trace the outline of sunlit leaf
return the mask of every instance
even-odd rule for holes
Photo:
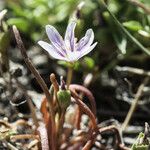
[[[90,70],[94,68],[95,64],[94,60],[90,57],[84,57],[84,63],[87,69],[91,69]]]
[[[135,44],[144,52],[148,55],[150,55],[150,50],[146,48],[134,37],[130,34],[131,33],[127,31],[119,21],[109,9],[106,4],[102,1],[101,5],[102,3],[103,5],[107,10],[113,19],[116,24],[127,36],[131,41]]]
[[[133,31],[137,31],[142,29],[143,28],[141,24],[137,21],[132,20],[130,21],[124,22],[123,25],[124,26],[129,29]]]
[[[22,18],[10,18],[10,20],[9,18],[7,22],[9,26],[10,25],[16,25],[17,28],[24,32],[27,32],[29,27],[28,21]]]
[[[150,38],[150,33],[148,33],[148,32],[143,30],[139,30],[138,33],[144,37]]]

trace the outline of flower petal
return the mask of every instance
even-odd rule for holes
[[[61,35],[59,33],[54,27],[50,25],[46,25],[46,32],[49,39],[56,49],[57,48],[59,50],[60,50],[64,53],[66,54],[64,43],[63,39]]]
[[[85,35],[79,42],[77,47],[77,51],[81,51],[83,49],[90,46],[93,42],[94,38],[94,33],[92,29],[88,29]]]
[[[91,47],[86,48],[86,47],[80,51],[80,57],[78,58],[80,58],[87,54],[93,50],[97,44],[97,42],[95,42],[95,43],[90,46]]]
[[[82,51],[72,51],[74,52],[70,51],[67,51],[67,61],[70,62],[74,62],[78,60],[82,57],[87,54],[94,49],[97,44],[97,42],[95,42],[95,43],[87,48],[86,46],[85,49],[80,50]]]
[[[68,62],[74,62],[78,60],[80,56],[80,52],[78,51],[72,51],[74,52],[70,51],[67,51],[67,54]]]
[[[68,24],[66,31],[65,36],[64,40],[65,38],[65,43],[68,50],[74,51],[75,45],[75,39],[74,32],[76,24],[76,22],[71,22],[70,24],[69,22],[69,26]]]
[[[56,49],[51,45],[46,42],[42,41],[39,41],[38,44],[52,56],[53,58],[62,60],[66,60],[66,58],[61,55],[57,50],[58,49]]]

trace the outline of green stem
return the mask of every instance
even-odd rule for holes
[[[72,80],[73,72],[73,66],[69,66],[68,68],[67,81],[67,89],[69,89],[69,86]]]

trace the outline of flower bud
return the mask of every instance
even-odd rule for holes
[[[57,93],[57,98],[61,108],[64,109],[66,109],[70,104],[71,98],[71,94],[69,90],[64,90],[60,89]]]

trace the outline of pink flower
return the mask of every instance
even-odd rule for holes
[[[67,27],[64,39],[62,37],[59,33],[54,27],[50,25],[46,25],[46,32],[48,37],[51,42],[51,44],[48,43],[43,41],[39,41],[38,44],[52,56],[53,58],[66,61],[69,62],[74,62],[81,58],[82,57],[87,54],[94,49],[97,43],[96,41],[94,44],[92,44],[94,39],[94,34],[92,29],[88,29],[86,32],[85,36],[79,40],[78,44],[77,42],[74,33],[75,28],[76,24],[75,22],[70,22],[72,23],[69,23],[68,27]]]

